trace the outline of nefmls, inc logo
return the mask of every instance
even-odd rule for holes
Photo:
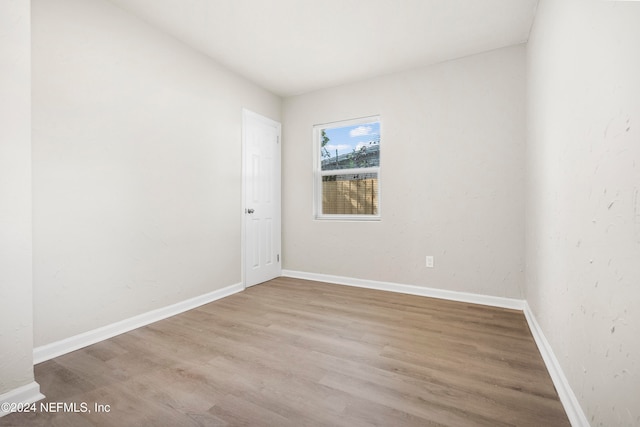
[[[40,412],[57,413],[55,412],[76,413],[86,413],[90,411],[87,402],[40,402]]]

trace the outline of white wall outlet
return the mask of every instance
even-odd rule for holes
[[[434,266],[434,257],[432,256],[426,256],[426,267],[429,268],[433,268]]]

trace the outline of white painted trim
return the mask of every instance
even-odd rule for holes
[[[590,425],[563,371],[561,366],[537,321],[527,302],[525,300],[523,311],[532,334],[556,389],[560,400],[564,407],[570,422],[573,427],[589,427]]]
[[[590,425],[560,365],[533,314],[526,300],[513,299],[430,288],[410,285],[376,281],[329,275],[288,270],[283,270],[283,276],[287,277],[318,281],[336,284],[402,293],[491,306],[513,309],[522,311],[526,319],[531,332],[562,403],[570,422],[573,427],[589,427]]]
[[[589,427],[590,425],[550,345],[546,339],[526,300],[499,297],[452,291],[402,284],[288,270],[282,270],[283,276],[315,281],[429,297],[518,310],[522,310],[526,320],[572,426],[577,427]],[[112,337],[186,311],[244,290],[244,283],[238,283],[182,302],[146,313],[34,349],[34,365]],[[0,404],[7,402],[31,403],[44,398],[40,391],[39,383],[34,382],[0,395]],[[0,410],[0,417],[9,414]]]
[[[318,281],[336,284],[395,292],[422,296],[490,306],[519,310],[523,310],[525,304],[524,300],[453,291],[404,284],[360,279],[346,277],[296,271],[288,270],[283,270],[283,276],[287,277]]]
[[[90,345],[155,322],[184,312],[244,290],[243,284],[239,283],[219,289],[215,291],[174,304],[154,310],[108,325],[48,344],[34,348],[34,365]]]
[[[380,123],[380,136],[382,140],[383,125],[380,113],[374,115],[319,124],[315,124],[312,129],[313,149],[313,187],[312,214],[314,220],[323,221],[365,221],[380,222],[382,219],[382,185],[383,181],[381,173],[381,166],[366,168],[338,169],[326,171],[322,171],[321,165],[322,159],[321,154],[321,130],[373,123]],[[328,175],[353,174],[359,173],[376,173],[378,176],[378,212],[376,215],[360,214],[345,215],[337,214],[322,214],[322,187],[321,177]],[[383,164],[383,155],[380,151],[380,164]]]
[[[7,392],[0,395],[0,418],[11,413],[11,411],[7,411],[3,408],[8,404],[31,404],[46,397],[40,393],[40,385],[34,381],[30,383]]]

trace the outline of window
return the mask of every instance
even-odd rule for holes
[[[315,181],[314,213],[316,219],[365,220],[380,220],[380,116],[369,117],[314,126],[314,149]]]

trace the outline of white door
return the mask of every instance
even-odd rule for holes
[[[244,234],[243,257],[245,288],[281,276],[281,208],[280,204],[281,196],[280,140],[281,124],[247,110],[243,110],[243,202]]]

